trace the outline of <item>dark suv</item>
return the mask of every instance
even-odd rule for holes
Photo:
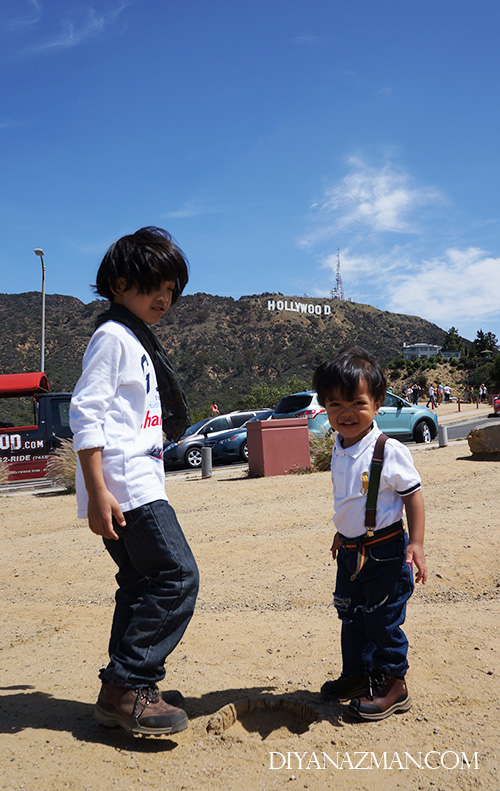
[[[262,410],[251,410],[247,411],[237,411],[202,420],[188,428],[185,434],[176,442],[167,442],[164,447],[163,456],[165,470],[185,466],[192,468],[200,468],[202,459],[201,449],[205,444],[205,440],[208,435],[215,436],[231,429],[238,428]]]

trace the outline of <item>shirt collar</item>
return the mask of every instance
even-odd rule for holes
[[[343,448],[340,443],[339,434],[337,433],[333,451],[335,456],[348,456],[354,459],[356,458],[366,451],[371,445],[375,443],[379,435],[382,433],[377,424],[376,421],[373,421],[372,428],[359,442],[347,448]]]

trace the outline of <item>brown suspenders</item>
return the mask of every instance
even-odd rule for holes
[[[377,503],[381,474],[382,470],[385,444],[388,437],[382,433],[377,439],[375,446],[370,469],[368,489],[365,510],[365,522],[366,534],[356,539],[342,538],[342,546],[349,550],[357,550],[357,561],[355,571],[350,580],[354,581],[365,565],[367,560],[366,547],[386,541],[401,534],[402,526],[398,523],[382,529],[375,532]]]

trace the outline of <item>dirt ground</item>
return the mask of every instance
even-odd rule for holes
[[[114,591],[113,565],[101,543],[77,517],[73,495],[1,497],[0,502],[1,574],[0,789],[38,791],[164,790],[254,791],[278,789],[384,789],[499,789],[500,647],[500,575],[497,550],[500,462],[473,461],[466,441],[443,448],[418,446],[412,452],[423,479],[427,514],[428,585],[418,587],[410,603],[406,628],[410,643],[409,685],[413,709],[375,724],[350,721],[343,705],[321,705],[318,692],[323,682],[340,673],[339,624],[331,604],[335,570],[328,551],[333,531],[331,485],[329,473],[248,480],[242,471],[225,469],[210,479],[167,479],[167,490],[200,565],[201,587],[197,610],[182,642],[169,660],[163,688],[181,688],[191,722],[188,730],[171,737],[131,737],[119,730],[106,730],[94,723],[92,712],[98,689],[97,671],[105,662]],[[243,716],[219,736],[206,730],[212,714],[233,701],[268,696],[268,707]],[[284,698],[306,706],[294,713],[279,704]],[[302,710],[316,718],[309,726],[299,716]]]

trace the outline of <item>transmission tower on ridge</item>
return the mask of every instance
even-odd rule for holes
[[[338,250],[337,258],[337,262],[336,283],[335,288],[331,290],[330,295],[332,299],[345,300],[344,289],[341,275],[340,264],[340,255]]]

